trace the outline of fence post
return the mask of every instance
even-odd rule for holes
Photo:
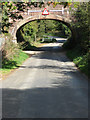
[[[64,8],[62,6],[62,14],[64,14]]]

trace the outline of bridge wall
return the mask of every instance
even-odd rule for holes
[[[43,19],[48,19],[57,20],[63,22],[65,24],[71,29],[70,24],[71,20],[70,15],[68,9],[68,8],[63,9],[65,8],[61,5],[60,5],[55,8],[51,7],[53,6],[49,7],[51,6],[46,6],[46,7],[49,11],[52,10],[61,10],[61,12],[56,11],[58,12],[49,12],[49,15],[46,16],[42,15],[42,12],[37,12],[39,13],[34,12],[30,12],[30,10],[28,10],[25,12],[20,13],[23,17],[23,19],[21,20],[17,20],[12,26],[9,30],[9,31],[13,37],[13,41],[16,43],[17,43],[17,39],[16,36],[17,30],[23,26],[27,23],[34,20]],[[38,8],[36,8],[36,11],[38,11]],[[32,11],[34,10],[33,8]]]

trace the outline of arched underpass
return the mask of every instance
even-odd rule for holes
[[[57,20],[57,19],[37,19],[37,20],[32,20],[27,22],[27,23],[23,24],[17,29],[16,36],[17,37],[17,42],[22,42],[25,41],[20,31],[25,25],[30,25],[28,23],[33,22],[33,21],[38,21],[38,20],[42,21],[43,20],[47,21],[47,20],[53,20],[54,21],[62,23],[65,25],[71,30],[71,34],[72,34],[72,30],[69,23],[60,20]],[[67,38],[60,38],[60,37],[58,37],[58,35],[57,36],[49,36],[49,37],[54,38],[57,40],[57,43],[54,43],[54,44],[49,44],[51,47],[48,47],[46,46],[46,47],[44,46],[44,47],[38,49],[38,48],[35,47],[34,48],[32,48],[33,50],[50,50],[50,48],[52,48],[51,50],[55,50],[53,48],[56,48],[57,45],[57,49],[60,43],[60,45],[63,45],[64,42],[67,40]],[[60,29],[60,25],[58,29]],[[30,44],[29,41],[28,44]],[[60,46],[60,49],[61,49],[61,46]],[[42,28],[41,29],[42,29]],[[64,29],[64,28],[63,28]],[[23,31],[23,30],[22,31]],[[62,30],[61,30],[62,31]],[[64,30],[65,31],[65,30]],[[59,35],[60,36],[60,35]],[[66,36],[65,36],[66,37]],[[45,48],[45,49],[44,49]]]
[[[13,36],[14,41],[16,42],[17,40],[16,36],[17,32],[21,27],[30,22],[36,20],[45,20],[43,19],[49,20],[47,19],[51,20],[49,19],[54,20],[55,20],[59,21],[63,23],[67,26],[69,27],[72,32],[73,35],[73,30],[70,24],[72,21],[71,17],[69,16],[71,15],[67,15],[67,13],[59,15],[58,16],[58,12],[57,11],[55,15],[55,13],[53,14],[52,14],[45,16],[40,13],[39,12],[37,16],[37,12],[35,15],[31,16],[27,15],[28,16],[23,16],[23,19],[19,21],[18,21],[12,25],[12,26],[9,30],[9,31]]]

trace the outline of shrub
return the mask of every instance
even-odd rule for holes
[[[57,41],[54,37],[52,40],[52,42],[56,42]]]
[[[73,40],[72,36],[71,36],[66,40],[68,41],[65,41],[62,47],[65,49],[70,49],[74,47]]]
[[[20,51],[19,48],[18,44],[16,44],[13,42],[12,41],[12,37],[11,36],[7,36],[7,39],[6,39],[4,44],[3,45],[1,49],[2,51],[2,67],[5,63],[6,64],[7,61],[9,61],[13,60],[15,56],[18,56]]]
[[[23,52],[21,52],[23,51],[19,49],[19,45],[15,43],[12,42],[12,37],[8,36],[7,39],[2,47],[2,69],[4,72],[9,71],[12,69],[16,68],[20,65],[21,65],[24,60],[28,58],[28,55]]]
[[[6,59],[10,60],[13,59],[13,57],[18,55],[19,51],[19,46],[11,41],[9,38],[6,42],[5,40],[5,43],[2,48],[2,62],[5,58]]]

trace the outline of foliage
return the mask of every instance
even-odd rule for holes
[[[2,20],[2,32],[7,32],[7,30],[9,26],[9,22],[8,21],[9,19],[7,11],[6,4],[3,8],[3,10],[2,15],[3,13]]]
[[[5,59],[9,60],[14,59],[12,58],[16,55],[18,55],[19,50],[19,46],[11,41],[13,39],[11,37],[7,37],[7,38],[2,48],[2,63]]]
[[[2,64],[2,69],[0,69],[0,71],[1,71],[3,76],[8,74],[14,69],[20,66],[28,57],[28,55],[21,51],[20,50],[18,56],[14,56],[14,58],[10,60],[5,59],[5,60]]]
[[[70,35],[71,33],[70,29],[62,23],[58,21],[52,20],[36,20],[38,21],[33,21],[28,23],[19,30],[18,29],[17,35],[18,43],[22,42],[22,43],[24,42],[23,46],[28,49],[29,48],[34,45],[32,44],[35,42],[40,42],[40,39],[43,39],[43,37],[48,36],[55,36],[64,37],[62,36],[66,37]],[[51,42],[53,42],[52,40]]]
[[[21,65],[24,60],[28,58],[28,55],[27,55],[23,52],[21,51],[22,50],[18,51],[18,56],[15,55],[13,58],[14,59],[11,59],[7,60],[9,59],[4,59],[4,61],[2,63],[2,69],[13,69]]]
[[[74,48],[73,39],[72,35],[71,37],[70,35],[67,40],[68,41],[65,41],[62,47],[67,50],[70,49]]]
[[[90,45],[89,40],[89,30],[90,32],[89,27],[89,10],[90,4],[85,2],[83,3],[77,3],[76,7],[77,7],[76,11],[73,11],[72,15],[73,15],[75,19],[73,21],[71,24],[71,25],[74,29],[75,36],[74,37],[72,35],[63,46],[65,49],[69,49],[71,50],[67,51],[67,55],[68,55],[70,59],[72,59],[74,63],[78,66],[79,69],[87,75],[90,75],[89,71],[89,67],[90,67],[88,63],[90,62],[90,56],[89,43]],[[74,38],[75,37],[75,40]]]
[[[72,40],[72,46],[75,47],[78,45],[79,49],[80,47],[83,53],[88,51],[89,43],[89,10],[90,4],[88,3],[80,3],[82,4],[78,4],[78,7],[76,11],[74,11],[73,15],[75,19],[71,24],[71,25],[74,29],[74,33],[76,34],[74,41],[73,38],[73,37],[68,40],[67,45],[68,47],[69,42],[71,42]],[[75,32],[76,30],[76,33]]]
[[[2,68],[7,68],[7,69],[10,69],[18,65],[17,64],[19,64],[20,63],[20,61],[22,62],[22,60],[24,60],[24,58],[23,57],[25,57],[25,56],[22,56],[22,54],[24,55],[21,50],[19,48],[18,44],[16,44],[10,40],[12,40],[12,37],[10,35],[6,38],[6,40],[3,46],[2,46]],[[19,61],[19,57],[22,56],[22,60],[20,59],[20,61]]]
[[[76,49],[70,50],[67,52],[67,56],[72,60],[73,60],[73,61],[79,69],[89,77],[90,77],[90,73],[89,69],[90,65],[89,67],[90,58],[90,54],[88,53],[87,53],[84,55],[82,54],[78,48]]]
[[[74,23],[74,27],[75,25],[76,27],[78,38],[78,40],[77,45],[79,41],[80,47],[84,50],[82,51],[86,51],[84,52],[88,51],[89,39],[89,10],[90,4],[88,3],[82,3],[78,8],[76,12],[74,13],[75,17],[75,18],[77,22]]]
[[[11,41],[11,37],[8,37],[5,43],[2,47],[2,69],[0,69],[2,72],[2,74],[6,74],[10,72],[12,69],[16,68],[22,64],[22,62],[28,58],[28,55],[22,52],[22,50],[20,50],[18,45],[17,45]]]
[[[9,21],[9,17],[14,18],[12,19],[16,18],[15,19],[17,18],[15,14],[12,13],[12,11],[16,9],[16,5],[15,7],[12,2],[7,3],[9,2],[2,2],[2,32],[4,33],[8,32],[8,29],[10,25],[11,25]]]
[[[79,43],[79,47],[84,51],[82,52],[87,52],[88,51],[89,43],[89,30],[90,32],[89,27],[89,10],[90,4],[88,3],[82,3],[80,4],[79,4],[77,9],[78,10],[74,11],[73,16],[74,14],[75,19],[72,24],[73,27],[75,28],[77,37],[76,36],[75,43],[73,40],[74,46],[77,46]]]

